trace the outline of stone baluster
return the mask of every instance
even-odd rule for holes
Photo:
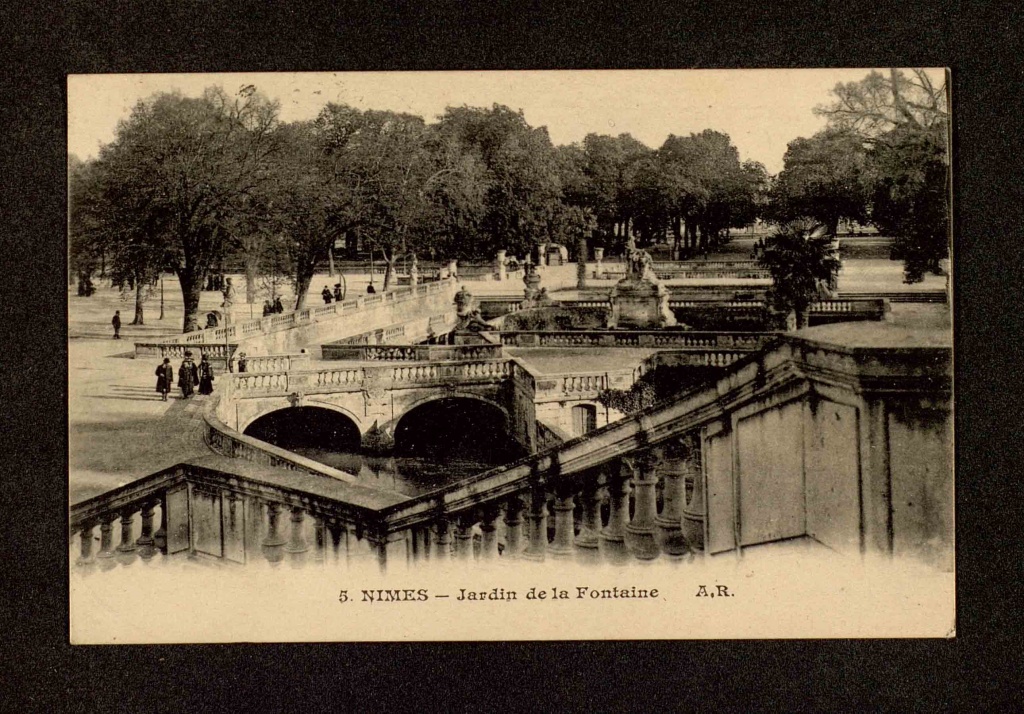
[[[347,531],[343,525],[332,519],[325,525],[330,538],[331,561],[335,564],[339,563],[342,557],[342,534],[345,533],[345,549],[347,552]]]
[[[482,535],[480,557],[484,560],[495,560],[498,556],[497,520],[500,514],[500,509],[494,504],[490,504],[482,510],[481,531]]]
[[[662,512],[654,519],[658,528],[657,539],[661,551],[671,558],[677,559],[688,554],[689,550],[681,529],[682,508],[685,495],[683,488],[686,471],[685,460],[674,452],[666,452],[660,471],[664,479]]]
[[[624,539],[627,526],[629,522],[630,470],[625,464],[617,464],[610,469],[606,476],[608,487],[609,513],[608,521],[600,535],[600,549],[605,558],[612,562],[624,562],[628,560],[628,553],[625,548]]]
[[[699,436],[693,441],[685,462],[686,466],[686,481],[692,483],[692,490],[683,509],[681,523],[682,533],[691,551],[698,553],[703,553],[705,544],[704,539],[704,481],[701,462],[701,454]]]
[[[428,528],[419,527],[412,530],[412,557],[414,562],[421,563],[429,559],[430,555],[430,532]]]
[[[136,553],[136,547],[135,542],[132,536],[134,513],[131,509],[126,509],[120,513],[120,542],[115,550],[118,560],[122,565],[126,565],[130,563],[135,559]]]
[[[155,540],[153,533],[153,519],[155,503],[151,501],[143,504],[141,511],[141,532],[139,537],[136,541],[136,545],[139,549],[139,555],[145,560],[152,558],[157,551],[154,546]]]
[[[267,503],[268,530],[261,543],[261,550],[267,561],[273,565],[279,564],[284,556],[284,548],[286,541],[279,529],[279,522],[281,507],[278,503]]]
[[[626,546],[637,559],[645,561],[657,558],[660,552],[656,538],[656,511],[657,459],[652,452],[643,451],[631,460],[634,472],[634,512],[632,520],[626,529]]]
[[[531,491],[528,518],[530,524],[527,549],[521,554],[524,559],[539,561],[544,561],[547,548],[547,507],[546,494],[542,485],[535,485]]]
[[[293,566],[300,566],[304,564],[306,559],[306,555],[309,549],[304,533],[305,517],[305,513],[303,509],[298,507],[291,508],[291,515],[290,520],[291,524],[289,541],[285,547],[285,551],[290,555],[291,562]]]
[[[554,515],[555,525],[554,538],[548,549],[554,558],[571,557],[574,553],[574,519],[573,514],[575,505],[573,496],[575,490],[571,484],[561,482],[555,489]]]
[[[105,570],[115,566],[114,557],[115,553],[113,548],[112,537],[113,521],[118,517],[114,514],[106,514],[101,517],[100,525],[101,537],[100,552],[96,555],[101,567]]]
[[[520,556],[522,548],[522,513],[524,509],[524,503],[520,497],[516,496],[509,499],[505,505],[506,546],[503,554],[504,558],[516,559]]]
[[[91,566],[95,564],[95,559],[92,554],[93,536],[94,523],[90,522],[83,522],[79,528],[80,544],[80,557],[76,560],[76,564],[80,566]]]
[[[450,521],[446,518],[440,518],[435,525],[435,547],[433,550],[434,556],[437,560],[444,561],[449,560],[451,555],[451,526]]]
[[[471,560],[473,553],[473,528],[477,520],[475,514],[469,513],[465,513],[458,516],[456,522],[457,525],[455,537],[456,553],[456,558],[460,560]]]
[[[313,560],[318,566],[323,567],[327,561],[326,554],[327,547],[326,540],[326,524],[323,516],[314,515],[314,551]]]
[[[604,490],[600,481],[597,477],[588,479],[580,496],[582,507],[582,521],[580,531],[575,540],[578,558],[584,561],[593,561],[598,556],[599,538],[601,528],[600,507],[604,497]]]

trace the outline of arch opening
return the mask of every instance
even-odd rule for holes
[[[474,462],[486,465],[497,465],[520,457],[525,452],[509,433],[506,415],[499,407],[484,401],[463,397],[452,397],[434,400],[413,408],[400,419],[394,430],[395,454],[427,458],[443,463],[458,462]]]
[[[348,417],[336,411],[320,407],[300,406],[275,411],[258,418],[245,428],[244,434],[286,449],[302,453],[307,450],[358,451],[360,443],[360,433],[356,424]]]

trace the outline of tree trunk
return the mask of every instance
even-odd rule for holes
[[[201,273],[195,274],[187,268],[178,272],[179,281],[182,292],[184,311],[183,334],[201,329],[198,323],[198,316],[201,293],[205,276]]]
[[[386,266],[382,292],[386,292],[390,286],[391,280],[392,280],[393,270],[394,258],[388,259],[385,254],[384,258]]]
[[[302,266],[298,268],[296,276],[296,300],[295,309],[296,311],[304,309],[315,268],[315,263]]]
[[[144,317],[143,306],[145,298],[143,293],[144,287],[141,281],[136,281],[135,298],[135,305],[134,318],[131,324],[134,325],[144,325]]]
[[[251,253],[246,253],[244,265],[246,285],[246,303],[251,305],[256,301],[257,291],[258,256]]]

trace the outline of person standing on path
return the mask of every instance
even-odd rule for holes
[[[158,378],[156,387],[156,391],[160,393],[163,401],[167,401],[168,394],[173,384],[174,378],[174,371],[169,358],[164,358],[163,363],[157,367],[155,373]]]
[[[111,321],[112,327],[113,325],[114,335],[113,339],[120,339],[119,333],[121,326],[121,321],[119,313],[119,310],[117,310]]]
[[[340,283],[336,283],[334,287],[333,295],[335,302],[341,302],[343,297]]]
[[[325,304],[331,304],[333,296],[329,287],[325,285],[322,292],[322,297]]]
[[[199,394],[204,395],[212,394],[213,388],[214,374],[213,369],[206,354],[203,354],[198,369]]]
[[[275,313],[280,314],[284,312],[284,310],[281,299],[279,296],[275,298],[272,308],[272,312]]]
[[[183,395],[182,398],[187,399],[192,396],[198,379],[198,371],[196,366],[192,359],[192,353],[189,351],[185,353],[185,357],[178,371],[178,383]]]

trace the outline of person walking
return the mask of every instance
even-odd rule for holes
[[[198,379],[198,371],[196,366],[192,359],[192,352],[186,351],[184,359],[178,370],[178,383],[181,390],[183,399],[187,399],[192,396]]]
[[[272,312],[275,313],[280,314],[284,312],[284,308],[280,296],[276,296],[272,308]]]
[[[322,292],[322,297],[325,304],[331,304],[333,296],[328,286],[325,285]]]
[[[113,327],[114,333],[113,339],[121,339],[119,334],[121,326],[121,322],[119,310],[117,310],[111,321]]]
[[[336,283],[334,287],[333,295],[335,302],[341,302],[343,297],[340,283]]]
[[[163,363],[157,367],[155,373],[157,377],[156,391],[160,393],[163,401],[167,401],[169,392],[173,386],[174,376],[174,371],[169,358],[164,358]]]
[[[204,395],[212,394],[213,390],[214,372],[207,355],[203,353],[198,369],[198,374],[199,394]]]

